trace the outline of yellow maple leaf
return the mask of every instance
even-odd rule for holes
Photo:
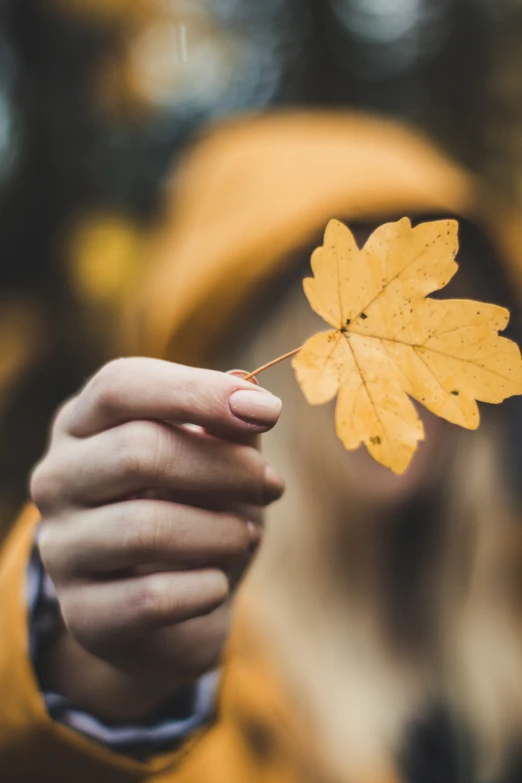
[[[522,362],[518,345],[498,334],[508,323],[509,311],[499,306],[468,300],[445,300],[425,298],[431,293],[445,286],[457,271],[458,225],[455,220],[428,221],[413,228],[407,218],[378,227],[360,250],[348,228],[334,219],[327,226],[323,245],[312,254],[313,277],[304,280],[304,289],[311,307],[334,329],[312,336],[292,359],[298,381],[308,401],[314,405],[325,403],[337,396],[336,431],[345,448],[352,450],[364,443],[372,457],[398,474],[404,472],[425,432],[411,399],[416,399],[433,413],[463,427],[474,429],[480,424],[477,400],[496,403],[522,391]]]

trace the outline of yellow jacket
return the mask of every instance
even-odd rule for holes
[[[481,222],[503,253],[514,282],[522,283],[522,269],[518,264],[522,242],[518,216],[440,154],[425,139],[396,124],[370,117],[335,114],[283,114],[237,121],[215,130],[200,142],[180,172],[172,196],[172,210],[155,245],[155,255],[144,289],[122,308],[120,328],[129,350],[194,363],[210,363],[220,341],[226,337],[227,326],[240,315],[253,290],[272,281],[292,249],[314,236],[331,217],[359,219],[412,212],[453,212]],[[27,565],[38,516],[36,509],[28,505],[15,526],[0,556],[0,781],[36,783],[47,780],[109,783],[152,780],[162,783],[280,783],[332,780],[326,759],[300,721],[298,709],[265,653],[265,643],[255,628],[255,596],[239,596],[234,628],[225,658],[215,721],[176,751],[142,763],[117,755],[49,719],[30,663],[25,588]],[[392,767],[375,771],[371,783],[397,780]]]
[[[0,631],[2,642],[0,646],[0,780],[12,783],[30,783],[51,780],[55,783],[95,783],[123,783],[150,780],[160,783],[292,783],[324,779],[309,774],[320,769],[320,762],[310,738],[302,736],[296,715],[263,659],[261,642],[245,620],[239,620],[229,643],[218,700],[216,720],[210,727],[199,732],[175,752],[155,757],[148,763],[137,762],[112,752],[53,721],[48,717],[29,658],[28,623],[25,595],[27,566],[39,513],[33,506],[27,506],[5,544],[0,563]],[[237,614],[245,614],[245,607],[240,607]]]

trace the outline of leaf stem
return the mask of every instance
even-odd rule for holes
[[[279,363],[295,355],[300,351],[303,346],[301,346],[263,365],[252,372],[245,376],[244,376],[243,380],[247,381],[252,379],[262,372]]]

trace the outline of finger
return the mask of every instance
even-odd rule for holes
[[[219,665],[230,624],[231,607],[232,603],[230,599],[220,604],[217,609],[201,617],[196,617],[175,625],[166,627],[148,637],[143,646],[143,662],[154,661],[155,665],[166,668],[170,676],[181,671],[188,680],[194,680],[203,673],[209,671]]]
[[[73,448],[55,449],[54,457],[43,462],[33,474],[31,485],[32,497],[42,513],[51,513],[65,505],[79,506],[91,506],[113,501],[152,489],[164,489],[181,502],[190,497],[212,499],[219,501],[230,499],[255,505],[266,505],[281,496],[285,485],[258,451],[252,447],[227,442],[181,427],[168,426],[158,422],[132,421],[87,439],[76,441]]]
[[[226,512],[231,513],[245,520],[251,521],[257,525],[263,525],[264,517],[262,507],[238,502],[232,499],[219,500],[210,496],[205,498],[200,495],[184,493],[184,501],[182,505],[195,507],[214,512]],[[156,489],[134,494],[126,499],[131,500],[144,499],[142,500],[165,501],[172,503],[179,503],[176,497],[176,493],[170,492],[164,489]]]
[[[208,568],[179,572],[161,572],[139,577],[103,582],[95,581],[65,590],[61,597],[61,608],[65,623],[75,638],[87,649],[94,653],[134,641],[160,628],[210,613],[225,601],[229,594],[228,580],[221,570]]]
[[[142,358],[128,358],[110,362],[91,379],[72,405],[65,408],[57,421],[57,425],[76,437],[86,437],[134,419],[154,419],[197,424],[208,429],[216,428],[229,433],[261,432],[271,428],[276,423],[281,407],[281,401],[268,392],[238,377],[210,370],[194,368],[154,359]]]
[[[39,541],[40,550],[44,564],[55,580],[92,577],[152,563],[182,569],[204,563],[216,565],[247,559],[260,539],[259,526],[236,514],[217,512],[161,501],[139,499],[76,512],[72,523],[65,517],[43,524]]]
[[[169,625],[129,645],[124,645],[116,655],[119,667],[143,681],[144,675],[158,677],[165,685],[165,679],[178,681],[180,673],[183,681],[192,681],[219,665],[229,626],[232,601],[228,599],[218,606],[218,608],[203,616],[195,617],[174,625]]]

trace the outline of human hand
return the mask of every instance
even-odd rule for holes
[[[183,366],[152,359],[132,358],[113,361],[101,369],[78,395],[61,407],[53,426],[48,451],[32,473],[31,494],[43,517],[39,543],[43,563],[56,588],[65,627],[47,669],[55,687],[79,705],[112,718],[137,717],[160,703],[179,686],[190,681],[217,664],[227,634],[231,594],[261,539],[260,510],[282,495],[283,484],[254,445],[257,435],[275,426],[282,403],[268,392],[232,375]]]

